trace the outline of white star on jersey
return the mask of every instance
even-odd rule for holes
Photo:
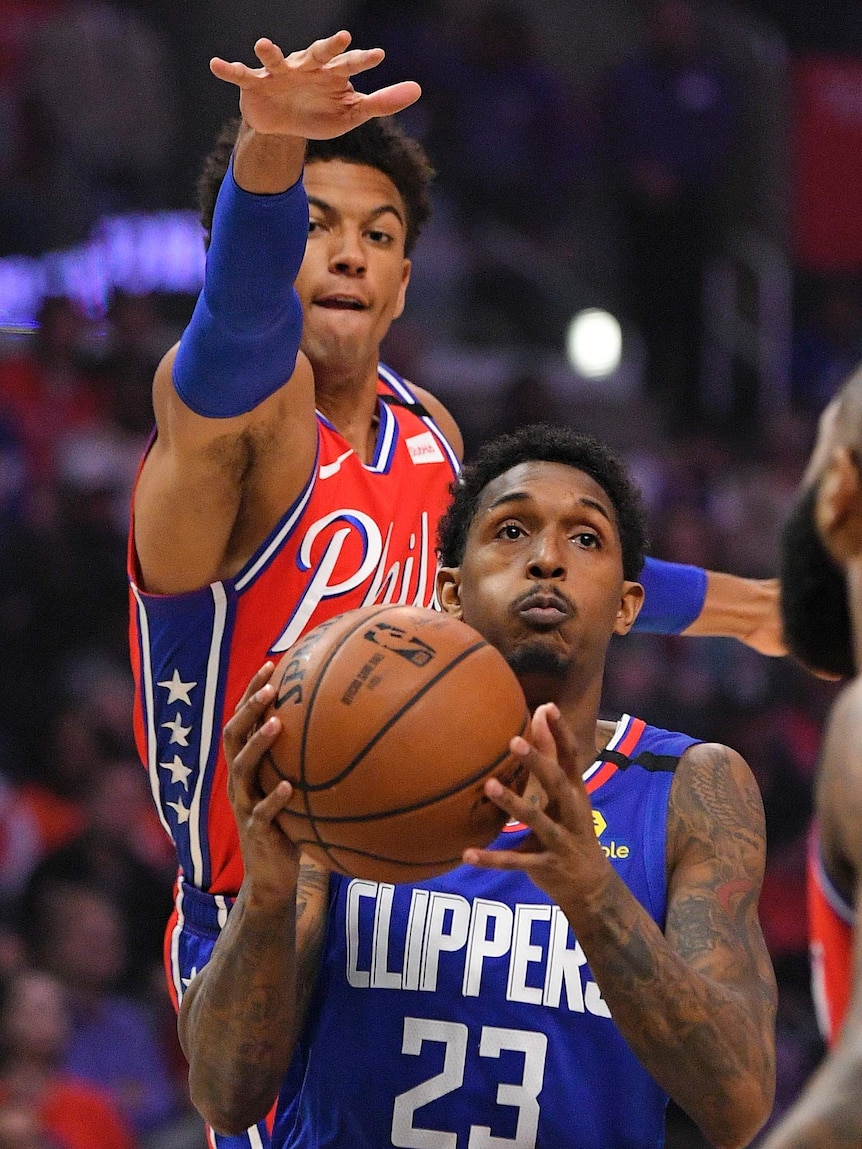
[[[176,753],[172,762],[159,762],[160,768],[171,771],[171,783],[181,782],[186,789],[188,789],[188,778],[191,772],[191,768],[185,765]]]
[[[167,728],[171,731],[170,744],[176,743],[185,747],[189,745],[187,736],[191,733],[192,725],[187,728],[182,725],[181,716],[177,713],[175,719],[171,722],[166,722],[161,724],[163,728]]]
[[[178,825],[182,825],[188,822],[190,817],[190,810],[185,807],[182,801],[176,802],[167,802],[166,805],[173,809],[177,817]]]
[[[199,972],[195,964],[193,965],[188,977],[181,977],[180,979],[183,986],[186,990]]]
[[[197,685],[197,682],[183,682],[177,669],[175,667],[171,679],[158,682],[158,686],[165,688],[169,691],[167,702],[167,706],[179,700],[191,706],[190,694],[191,690]]]

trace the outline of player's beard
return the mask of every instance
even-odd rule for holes
[[[814,484],[799,496],[783,528],[781,540],[781,610],[785,641],[792,654],[810,669],[850,679],[856,674],[852,630],[844,573],[828,553],[817,532],[815,517],[817,489]]]
[[[506,657],[511,668],[519,677],[529,675],[539,675],[555,679],[563,679],[567,674],[571,665],[571,659],[559,651],[552,649],[544,643],[538,641],[521,644]]]

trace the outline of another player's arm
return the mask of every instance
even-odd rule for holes
[[[783,656],[787,654],[780,614],[780,584],[778,579],[763,579],[745,578],[722,572],[706,571],[707,584],[703,607],[697,618],[681,633],[686,636],[710,636],[735,638],[764,655]]]
[[[191,1099],[208,1123],[221,1134],[238,1134],[265,1117],[275,1100],[299,1036],[316,980],[325,931],[328,902],[328,872],[302,856],[274,820],[290,794],[289,784],[283,783],[264,799],[256,779],[260,758],[281,730],[278,719],[272,719],[252,733],[275,693],[268,681],[271,664],[256,676],[225,731],[225,750],[230,770],[229,792],[240,835],[245,872],[242,888],[207,965],[192,981],[183,998],[179,1018],[180,1042],[188,1060]]]
[[[782,632],[779,596],[780,587],[777,579],[753,579],[648,557],[639,579],[645,590],[644,605],[632,629],[646,633],[679,634],[694,637],[726,637],[736,639],[765,655],[780,656],[788,654]]]
[[[808,1082],[800,1097],[763,1144],[763,1149],[857,1149],[862,1140],[862,933],[857,922],[854,934],[851,1000],[837,1041]],[[862,836],[858,830],[862,822],[862,756],[859,752],[859,731],[862,724],[862,681],[857,680],[843,692],[832,711],[824,736],[818,788],[818,814],[823,828],[836,840],[843,858],[856,876],[853,904],[858,908],[862,902]]]
[[[711,1144],[727,1149],[747,1145],[766,1119],[772,1104],[775,1079],[774,1040],[776,983],[758,921],[757,904],[765,861],[764,817],[760,795],[748,766],[734,751],[715,745],[693,747],[681,758],[672,788],[668,825],[668,906],[664,934],[624,883],[600,849],[593,827],[590,801],[567,745],[568,732],[549,714],[562,766],[539,708],[531,735],[543,753],[513,739],[549,798],[545,811],[489,782],[485,791],[511,815],[532,827],[536,842],[519,851],[465,851],[465,861],[502,869],[522,868],[564,910],[617,1026],[644,1067],[700,1127]]]
[[[219,191],[204,285],[192,319],[181,340],[159,366],[153,386],[158,435],[142,471],[135,498],[135,541],[141,580],[146,590],[167,593],[186,591],[234,573],[261,542],[309,477],[316,449],[313,381],[309,364],[298,354],[303,312],[292,286],[304,252],[308,226],[307,200],[300,181],[307,139],[336,137],[374,116],[393,114],[419,97],[417,84],[397,84],[366,95],[355,92],[349,78],[378,64],[382,50],[348,50],[350,34],[341,32],[287,57],[267,38],[254,45],[261,68],[213,59],[212,73],[239,88],[242,124],[232,163]]]

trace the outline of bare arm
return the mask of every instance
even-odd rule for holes
[[[766,855],[763,814],[757,787],[743,759],[723,746],[695,747],[683,756],[673,786],[668,823],[670,872],[666,929],[664,934],[614,871],[596,840],[588,797],[570,752],[567,730],[542,706],[533,721],[534,751],[522,740],[514,740],[549,797],[544,811],[489,781],[485,791],[507,811],[533,829],[533,847],[524,852],[466,851],[464,861],[501,868],[521,868],[564,909],[617,1026],[645,1068],[699,1125],[713,1145],[729,1148],[747,1145],[770,1113],[775,1079],[774,1047],[775,981],[758,922],[757,902]]]
[[[278,826],[277,815],[291,794],[286,782],[263,799],[256,779],[261,754],[270,746],[281,728],[276,717],[250,734],[275,693],[268,681],[271,663],[256,676],[225,731],[225,748],[230,770],[231,799],[240,834],[245,871],[242,887],[208,964],[191,983],[182,1000],[179,1021],[180,1040],[188,1061],[191,1098],[203,1117],[219,1132],[236,1135],[263,1118],[272,1106],[288,1066],[313,992],[324,937],[328,899],[328,873],[303,857]]]
[[[700,614],[682,634],[689,636],[710,636],[735,638],[765,655],[782,656],[788,653],[783,637],[779,601],[780,585],[778,579],[749,579],[721,572],[707,571],[706,597]]]
[[[163,593],[185,592],[235,573],[260,544],[302,488],[311,471],[316,449],[313,379],[308,361],[297,355],[296,301],[275,286],[290,289],[279,245],[267,244],[264,252],[249,257],[243,229],[232,236],[214,279],[208,262],[207,282],[193,321],[177,348],[172,348],[156,371],[153,400],[159,434],[146,460],[135,496],[135,543],[141,580],[146,590]],[[218,78],[238,87],[243,121],[233,159],[233,176],[241,190],[265,196],[286,192],[301,176],[306,139],[336,137],[374,116],[393,114],[419,97],[418,85],[404,82],[366,95],[355,92],[350,78],[380,63],[382,50],[349,50],[350,34],[341,32],[287,57],[267,38],[255,43],[260,68],[214,59],[210,68]],[[245,373],[236,405],[220,403],[211,409],[216,364],[225,372],[230,399],[233,373]],[[262,307],[248,306],[249,315],[259,317],[271,298],[273,314],[260,319],[261,329],[247,330],[233,316],[234,301],[246,297]],[[307,220],[292,220],[285,252],[304,242]],[[264,282],[249,292],[250,270],[258,261],[265,269]],[[217,281],[225,315],[209,307]],[[208,401],[196,403],[189,399],[190,389]],[[182,375],[186,400],[176,392]],[[251,386],[249,409],[242,401]],[[214,227],[213,253],[220,231]],[[209,353],[199,353],[197,338]],[[269,253],[271,268],[260,257]]]
[[[857,1149],[862,1142],[862,944],[862,932],[857,925],[854,933],[852,983],[849,1007],[838,1039],[806,1086],[799,1099],[765,1141],[762,1149]],[[862,756],[859,752],[859,732],[862,721],[862,683],[858,679],[840,695],[825,732],[818,786],[818,811],[821,827],[835,842],[844,865],[855,874],[853,900],[858,912],[862,888]]]

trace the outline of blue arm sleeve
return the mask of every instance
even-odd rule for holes
[[[677,634],[686,629],[700,614],[704,604],[707,584],[706,571],[698,567],[667,562],[647,557],[639,580],[645,589],[644,603],[633,629],[640,632],[664,634]]]
[[[248,412],[285,383],[293,372],[302,332],[302,308],[293,285],[303,258],[308,234],[308,203],[301,180],[282,194],[262,195],[245,192],[234,181],[231,165],[225,176],[217,199],[203,287],[190,322],[181,339],[173,367],[174,386],[185,403],[198,414],[213,418],[227,418]]]

